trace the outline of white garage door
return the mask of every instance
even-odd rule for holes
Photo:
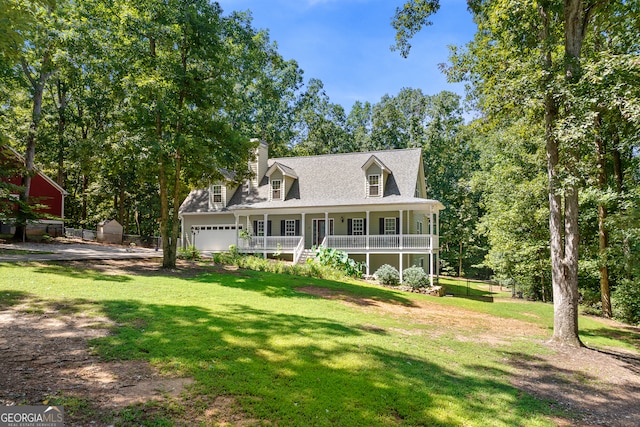
[[[234,223],[229,225],[207,225],[191,226],[192,237],[191,235],[192,241],[196,248],[201,251],[227,251],[230,245],[237,244],[237,232],[242,229],[242,225],[237,227]]]

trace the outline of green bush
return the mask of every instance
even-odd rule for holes
[[[229,252],[217,253],[213,254],[213,260],[216,264],[229,265],[233,265],[244,269],[281,274],[297,275],[332,280],[342,280],[345,276],[345,272],[326,266],[321,265],[315,262],[311,262],[304,265],[294,264],[290,264],[282,261],[272,260],[268,260],[260,256],[236,254]]]
[[[403,271],[403,283],[408,285],[415,289],[426,287],[429,285],[429,281],[428,277],[423,268],[413,266],[408,268]]]
[[[612,303],[613,315],[620,320],[633,325],[640,325],[640,286],[636,283],[630,280],[623,280],[612,294]]]
[[[394,267],[387,264],[383,264],[374,274],[377,279],[381,284],[395,286],[399,284],[400,280],[399,274],[398,270]]]
[[[190,260],[199,260],[201,259],[201,255],[199,251],[194,245],[191,245],[185,248],[179,247],[178,249],[178,253],[177,255],[179,259]]]
[[[343,251],[337,250],[333,248],[327,248],[323,246],[319,246],[315,251],[316,255],[313,262],[344,272],[347,275],[352,277],[361,278],[365,269],[365,264],[356,261],[348,257],[348,253]]]

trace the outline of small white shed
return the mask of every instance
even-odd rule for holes
[[[123,227],[118,221],[114,220],[106,220],[99,223],[97,229],[97,241],[100,242],[111,243],[115,243],[119,244],[122,243],[123,235]]]

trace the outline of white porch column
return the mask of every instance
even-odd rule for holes
[[[440,230],[439,223],[439,209],[436,213],[436,223],[437,227],[436,230],[436,234],[438,237],[438,250],[435,257],[436,259],[436,263],[435,268],[436,276],[439,281],[439,228]]]
[[[370,231],[369,233],[370,227],[370,211],[366,210],[366,231],[365,229],[366,236],[366,247],[367,251],[371,248],[370,247]],[[369,264],[368,260],[369,254],[369,252],[367,252],[367,260],[367,264]],[[367,265],[367,269],[369,268]]]
[[[435,270],[434,261],[434,219],[433,210],[434,209],[430,208],[429,215],[429,230],[430,238],[429,261],[429,269],[430,285],[433,286],[434,284],[434,268]]]
[[[399,229],[399,233],[400,231],[399,238],[399,249],[402,250],[403,248],[403,210],[399,210],[399,222],[400,220]]]
[[[328,213],[326,210],[325,215],[325,239],[329,240],[328,239],[329,233],[329,220]]]
[[[370,254],[367,250],[366,255],[366,274],[368,277],[371,273],[370,272]]]
[[[399,255],[399,269],[400,283],[404,282],[403,281],[403,255],[401,252]]]
[[[236,239],[236,243],[235,241],[236,246],[236,250],[239,246],[239,218],[238,214],[234,214],[235,222],[235,227],[236,233],[235,232]]]
[[[266,260],[267,256],[267,245],[268,225],[268,214],[266,213],[264,214],[263,233],[263,251],[264,257]]]
[[[305,234],[306,230],[305,225],[305,215],[306,215],[303,211],[301,214],[301,235],[303,239],[303,245],[306,249],[306,241]]]

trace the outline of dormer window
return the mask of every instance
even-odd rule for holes
[[[371,155],[362,167],[365,179],[365,197],[382,197],[385,191],[384,186],[388,176],[392,173],[390,169],[383,164],[375,155]]]
[[[277,200],[284,201],[288,193],[294,184],[298,177],[293,169],[285,165],[275,161],[269,168],[266,173],[266,175],[269,179],[270,190],[270,200]]]
[[[376,174],[372,174],[374,175],[368,175],[368,196],[371,197],[377,197],[381,196],[380,185],[380,175]]]
[[[212,188],[212,199],[213,203],[218,204],[223,202],[222,187],[222,185],[213,185]]]
[[[282,200],[282,197],[281,180],[272,180],[271,183],[271,200]]]
[[[225,185],[221,184],[213,184],[209,186],[209,208],[213,210],[218,210],[224,208],[226,205],[226,190]]]

